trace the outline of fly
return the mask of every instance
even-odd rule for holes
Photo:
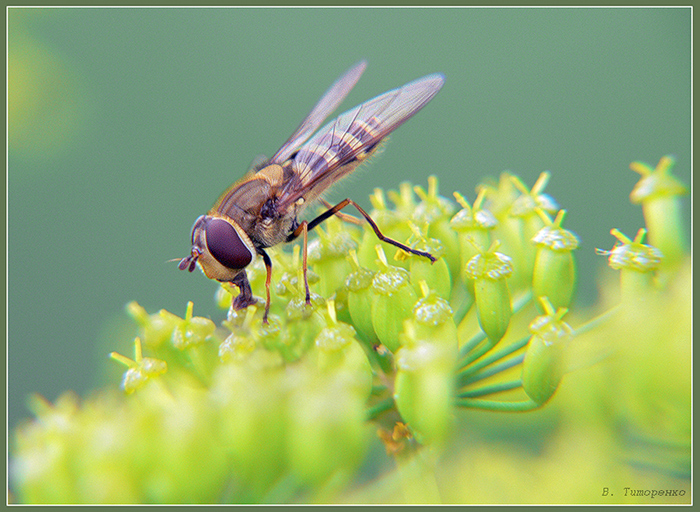
[[[301,236],[303,240],[303,269],[306,303],[310,304],[310,292],[307,277],[307,251],[308,231],[349,205],[354,206],[369,224],[378,238],[407,252],[436,261],[435,257],[428,253],[416,250],[383,235],[368,213],[350,199],[345,199],[310,221],[299,221],[299,215],[334,183],[352,172],[374,153],[382,140],[426,105],[443,86],[444,76],[438,73],[429,75],[387,92],[348,111],[318,130],[325,119],[334,111],[356,83],[366,67],[366,61],[361,61],[339,78],[327,91],[292,135],[271,159],[260,165],[226,190],[207,214],[199,217],[194,223],[191,234],[191,253],[180,261],[178,268],[192,272],[198,263],[206,277],[236,285],[241,292],[231,301],[233,309],[242,309],[256,303],[245,270],[259,255],[266,266],[266,297],[264,323],[269,314],[272,262],[265,249],[284,242],[290,242]]]

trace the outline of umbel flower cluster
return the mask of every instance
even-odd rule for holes
[[[182,316],[165,310],[150,313],[133,301],[126,309],[139,327],[133,358],[113,352],[110,357],[126,366],[119,392],[117,384],[81,402],[69,392],[52,404],[36,396],[30,402],[36,418],[20,427],[13,437],[11,467],[14,497],[24,503],[161,503],[327,501],[351,484],[379,439],[389,455],[402,462],[427,452],[438,454],[450,448],[460,410],[525,411],[542,407],[551,399],[569,369],[567,354],[583,335],[617,339],[620,330],[635,325],[635,344],[654,344],[637,319],[654,317],[658,302],[679,291],[677,282],[686,279],[687,257],[678,200],[687,191],[669,174],[674,160],[665,156],[655,170],[638,162],[631,167],[643,176],[631,197],[643,206],[646,226],[632,239],[613,228],[616,243],[610,251],[599,251],[620,274],[618,303],[573,327],[565,319],[575,291],[577,236],[564,227],[565,212],[544,191],[550,174],[544,172],[530,190],[515,176],[505,172],[498,182],[482,184],[472,204],[458,192],[449,198],[439,195],[437,178],[428,178],[428,189],[403,183],[397,191],[376,190],[370,199],[375,210],[370,214],[385,235],[438,257],[435,263],[379,242],[370,228],[333,217],[317,229],[308,247],[308,277],[312,294],[310,306],[305,303],[300,248],[270,250],[275,265],[269,323],[263,322],[263,302],[240,311],[229,309],[235,289],[223,284],[214,298],[227,315],[220,325],[195,314],[191,301]],[[689,427],[685,381],[671,383],[659,400],[677,412],[674,422],[654,431],[655,438],[685,446]],[[657,407],[652,402],[644,412],[611,412],[632,429],[649,424],[639,418]],[[264,291],[265,269],[259,261],[248,269],[252,290],[260,295]],[[587,366],[626,348],[613,341],[576,366]],[[684,358],[690,341],[681,333],[671,349]],[[649,366],[637,356],[639,379]],[[679,457],[663,457],[662,463],[678,465]]]

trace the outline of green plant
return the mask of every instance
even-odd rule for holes
[[[649,238],[658,248],[643,244],[644,229],[632,240],[613,229],[618,245],[604,253],[621,274],[621,299],[610,298],[618,285],[606,282],[600,311],[568,312],[577,278],[574,255],[578,237],[562,227],[564,214],[543,191],[550,176],[545,172],[530,191],[517,177],[504,173],[497,185],[482,185],[473,205],[456,192],[457,205],[438,193],[437,178],[430,177],[428,190],[403,184],[398,192],[377,190],[372,197],[374,219],[386,235],[439,257],[435,265],[379,243],[371,231],[331,217],[308,246],[311,305],[305,304],[299,245],[293,251],[271,250],[275,268],[269,324],[262,323],[263,307],[229,310],[234,289],[224,284],[217,290],[216,302],[229,313],[221,325],[194,315],[191,301],[182,317],[163,310],[150,314],[134,301],[126,309],[139,326],[134,360],[112,352],[111,357],[127,367],[120,388],[101,390],[81,402],[69,392],[52,405],[37,396],[30,400],[35,419],[21,426],[13,435],[11,467],[15,498],[22,503],[232,503],[368,501],[447,502],[489,501],[451,484],[460,472],[460,456],[471,453],[457,433],[464,410],[519,412],[538,409],[549,403],[567,372],[593,370],[601,380],[589,380],[580,400],[607,404],[595,422],[644,440],[640,450],[622,436],[612,457],[686,474],[689,463],[690,417],[690,348],[688,262],[677,201],[685,191],[669,174],[673,161],[666,156],[655,170],[637,162],[631,166],[647,180],[634,191],[633,200],[643,202]],[[384,477],[361,485],[379,441],[396,464],[397,484],[386,467]],[[253,290],[264,290],[265,270],[261,263],[248,269]],[[505,501],[529,501],[526,493]],[[449,459],[450,477],[440,466]],[[577,414],[575,404],[561,414]]]

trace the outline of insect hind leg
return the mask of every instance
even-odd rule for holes
[[[363,216],[379,239],[384,242],[392,245],[406,252],[428,258],[433,264],[437,259],[431,254],[426,252],[413,249],[395,240],[384,235],[369,214],[351,199],[347,198],[321,214],[310,222],[306,223],[306,221],[296,229],[288,239],[290,241],[298,237],[304,231],[305,238],[307,232],[313,229],[318,225],[347,206],[350,205],[356,208],[359,213]],[[304,256],[306,257],[305,251]]]

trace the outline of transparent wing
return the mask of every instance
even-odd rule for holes
[[[440,74],[432,74],[385,93],[346,112],[325,126],[305,144],[299,150],[292,162],[295,178],[289,182],[281,197],[282,202],[287,205],[302,197],[309,199],[316,197],[336,181],[354,170],[356,166],[351,164],[365,156],[384,138],[424,107],[437,93],[444,84],[444,76]]]
[[[327,91],[291,136],[270,160],[270,163],[282,163],[289,159],[294,152],[314,133],[325,120],[339,105],[345,97],[358,81],[367,64],[364,60],[358,63],[341,76]]]

